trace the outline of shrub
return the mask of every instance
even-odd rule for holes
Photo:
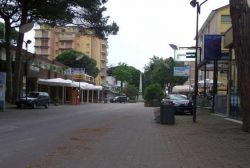
[[[156,84],[152,84],[148,86],[145,90],[144,95],[144,99],[148,102],[156,101],[159,102],[161,101],[164,95],[163,90],[160,85],[159,83],[154,83]]]

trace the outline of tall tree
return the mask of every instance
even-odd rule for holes
[[[119,28],[116,23],[108,24],[109,17],[104,17],[103,12],[107,9],[102,5],[108,1],[104,0],[47,0],[43,1],[37,0],[0,0],[0,18],[4,19],[5,25],[6,56],[7,58],[7,86],[8,90],[7,93],[8,101],[12,96],[12,71],[10,49],[10,33],[11,27],[20,27],[28,23],[32,22],[45,23],[49,24],[54,25],[76,24],[85,28],[90,28],[95,30],[97,35],[103,38],[110,34],[116,34]],[[19,85],[21,77],[21,67],[23,60],[22,53],[21,55],[24,34],[20,32],[18,37],[17,44],[16,56],[15,65],[15,84],[14,86],[15,90],[14,99],[18,94],[19,90]]]
[[[13,27],[11,30],[10,41],[11,39],[11,44],[15,44],[17,40],[18,34],[18,33]],[[6,41],[4,40],[5,36],[5,27],[4,29],[5,25],[5,24],[1,22],[0,23],[0,38],[2,41],[2,42]]]
[[[97,67],[96,66],[96,61],[93,59],[89,57],[83,53],[72,50],[70,51],[66,51],[58,55],[56,58],[57,61],[60,62],[65,65],[74,68],[84,68],[86,73],[89,75],[94,77],[94,78],[98,75],[99,71]],[[76,59],[79,58],[81,59]]]
[[[135,85],[133,86],[137,87],[137,89],[139,88],[140,76],[140,72],[141,74],[140,70],[139,70],[132,66],[128,66],[128,68],[131,74],[131,79],[128,81],[127,81],[129,85]],[[109,76],[113,76],[114,74],[115,69],[118,67],[119,67],[119,65],[117,66],[109,67],[107,71],[107,73]]]
[[[238,83],[240,95],[240,98],[241,110],[243,114],[243,130],[247,132],[250,132],[250,102],[249,104],[250,96],[250,79],[248,76],[250,73],[250,55],[249,57],[250,49],[250,8],[249,6],[250,4],[248,0],[230,0],[230,9],[232,21],[233,33],[233,43],[236,55],[236,60],[238,75]]]
[[[121,93],[123,93],[123,82],[125,81],[129,83],[131,79],[131,75],[132,77],[131,72],[129,66],[125,63],[119,63],[119,65],[115,68],[113,72],[113,76],[119,81],[121,81]]]
[[[137,95],[138,97],[138,91],[139,93],[138,89],[139,88],[134,85],[129,85],[131,84],[127,85],[124,89],[124,92],[126,95],[127,96],[131,99],[129,100],[135,100],[136,98]]]
[[[185,77],[178,77],[174,76],[174,67],[177,66],[181,66],[184,64],[179,62],[174,61],[171,57],[167,59],[160,58],[156,56],[153,56],[153,58],[151,58],[149,64],[145,66],[144,76],[145,78],[145,87],[151,85],[149,84],[159,83],[163,89],[165,86],[165,84],[169,83],[171,87],[172,87],[178,84],[184,84],[187,80],[187,78]]]

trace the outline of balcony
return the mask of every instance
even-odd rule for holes
[[[49,48],[49,46],[47,45],[36,45],[33,47],[38,48]]]
[[[101,56],[101,61],[103,62],[107,62],[107,57],[105,56]]]
[[[59,39],[59,41],[73,41],[74,39],[74,37],[72,36],[60,36]]]
[[[38,35],[40,36],[35,36],[35,39],[49,39],[50,38],[47,34],[47,36]]]
[[[73,49],[72,44],[71,46],[61,45],[58,47],[60,51],[61,50]]]
[[[107,74],[106,70],[101,70],[100,73],[101,78],[102,77],[107,76]]]

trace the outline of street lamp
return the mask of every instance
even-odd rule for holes
[[[197,103],[198,87],[198,68],[197,64],[198,50],[198,29],[200,9],[203,4],[209,0],[207,0],[203,1],[200,5],[197,0],[192,0],[190,3],[190,4],[192,7],[196,7],[197,8],[196,17],[196,35],[195,40],[196,38],[195,53],[195,75],[194,92],[193,101],[194,105],[193,112],[193,121],[195,124],[196,120]]]
[[[25,66],[25,81],[26,79],[25,88],[25,97],[27,102],[27,100],[28,88],[27,90],[28,86],[28,76],[27,78],[28,72],[28,44],[31,44],[32,41],[30,40],[26,40],[28,41],[24,41],[26,50]]]

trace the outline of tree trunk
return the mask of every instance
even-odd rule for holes
[[[247,3],[247,0],[230,0],[230,9],[232,21],[233,31],[233,42],[236,55],[236,63],[238,70],[238,75],[237,73],[238,81],[238,85],[240,93],[240,98],[241,110],[243,114],[243,130],[247,132],[250,132],[250,102],[249,104],[250,96],[250,80],[249,76],[250,72],[250,54],[249,56],[250,50],[250,9]]]
[[[12,56],[10,51],[11,47],[10,39],[11,33],[11,26],[9,20],[5,20],[5,44],[6,56],[7,72],[7,80],[6,78],[7,82],[7,87],[6,98],[7,102],[11,103],[12,99],[13,92],[12,81]]]
[[[22,53],[22,49],[24,37],[24,34],[19,32],[17,42],[15,65],[14,74],[14,80],[13,87],[15,88],[13,92],[13,100],[15,100],[19,95],[20,97],[20,92],[22,88],[19,85],[21,81],[22,83],[23,77],[22,73],[20,73],[24,70],[22,70],[23,62],[23,57],[24,57]],[[27,12],[24,11],[26,10],[23,10],[22,17],[20,25],[20,27],[25,24],[26,24],[27,20]]]

